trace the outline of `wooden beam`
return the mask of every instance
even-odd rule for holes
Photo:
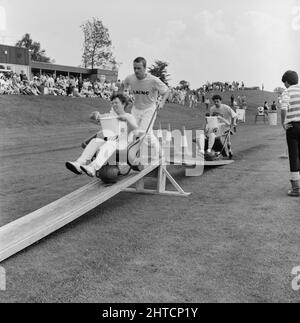
[[[120,192],[125,188],[130,186],[155,169],[158,166],[150,166],[139,173],[134,172],[113,186],[105,187],[100,180],[96,179],[87,185],[64,197],[44,207],[8,224],[0,228],[0,261],[5,259],[71,222],[104,202]]]
[[[176,155],[172,158],[166,160],[167,163],[175,165],[180,165],[186,167],[185,171],[185,175],[188,177],[198,177],[202,175],[203,175],[204,170],[204,166],[205,160],[204,162],[204,157],[202,154],[198,154],[196,158],[186,156],[182,157],[183,156]]]
[[[234,160],[224,160],[220,159],[222,160],[207,161],[206,160],[204,165],[208,167],[223,166],[228,165],[234,163]]]
[[[184,193],[179,193],[176,191],[169,191],[159,192],[156,190],[148,189],[144,189],[140,191],[138,191],[134,188],[128,188],[124,190],[124,192],[128,192],[140,194],[146,194],[157,195],[174,196],[180,196],[187,197],[191,195],[191,193],[183,192]]]
[[[200,161],[193,158],[189,159],[181,160],[183,159],[177,158],[176,157],[172,160],[167,160],[170,164],[179,165],[188,166],[188,167],[197,165],[202,166],[200,165],[209,166],[221,166],[228,165],[234,163],[234,160],[229,160],[225,159],[215,160],[210,161],[204,160]]]
[[[137,184],[135,188],[130,187],[123,190],[123,191],[128,192],[133,192],[141,194],[154,194],[158,195],[179,196],[187,197],[192,193],[189,193],[185,192],[166,169],[166,166],[160,165],[158,171],[157,182],[157,186],[156,190],[150,189],[145,188],[144,184],[145,184],[143,181],[142,185],[138,185]],[[167,179],[169,180],[172,185],[176,190],[172,191],[170,191],[166,190],[166,183]]]
[[[141,191],[145,194],[157,194],[168,195],[173,194],[182,195],[186,194],[183,190],[179,193],[175,192],[144,191],[143,178],[154,170],[163,166],[158,164],[149,166],[140,172],[133,172],[117,183],[110,186],[104,186],[102,182],[98,179],[94,180],[89,184],[46,206],[0,228],[0,262],[20,251],[73,221],[119,193],[126,190],[129,187],[137,183],[137,189],[128,191],[140,192]]]
[[[137,182],[136,182],[135,186],[136,184],[136,190],[139,191],[143,190],[144,188],[144,183],[145,185],[144,180],[144,178],[141,179]]]
[[[161,193],[166,191],[166,176],[165,169],[166,171],[166,166],[162,167],[160,167],[158,172],[157,183],[157,191]]]
[[[198,156],[197,159],[193,158],[189,158],[187,157],[183,158],[180,156],[176,155],[173,159],[166,160],[166,162],[175,165],[181,165],[185,167],[186,167],[186,176],[193,177],[199,176],[203,175],[204,167],[212,167],[223,166],[228,165],[234,163],[234,160],[227,160],[219,159],[221,160],[208,161],[204,160],[204,156]]]
[[[190,193],[185,193],[184,191],[175,180],[166,169],[166,168],[163,169],[163,173],[165,174],[165,181],[166,179],[167,178],[180,194],[185,195],[190,195]]]

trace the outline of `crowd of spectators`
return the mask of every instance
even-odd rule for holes
[[[116,83],[98,79],[94,81],[86,78],[82,79],[81,77],[45,74],[39,75],[34,75],[30,80],[23,71],[19,74],[13,73],[0,73],[0,95],[10,95],[14,94],[33,95],[46,95],[95,98],[99,97],[109,101],[112,94],[119,91],[122,87],[122,83],[119,79]],[[212,91],[219,91],[223,92],[241,90],[245,89],[244,82],[236,82],[228,83],[216,82],[210,83],[208,82],[197,90],[184,89],[179,87],[171,88],[171,93],[168,102],[178,104],[192,108],[196,108],[200,104],[209,106],[209,93]],[[231,101],[233,107],[237,106],[246,107],[246,103],[245,96],[239,96],[235,100],[232,94]],[[134,99],[130,93],[126,93],[132,100]]]
[[[210,92],[218,92],[216,91],[225,92],[230,92],[242,90],[246,90],[244,82],[234,82],[230,83],[228,82],[224,83],[220,82],[216,82],[210,83],[208,82],[197,90],[191,90],[188,88],[184,89],[180,87],[172,88],[171,94],[169,100],[169,102],[187,106],[194,109],[197,105],[202,104],[209,106],[210,102],[209,98]],[[231,100],[231,106],[235,107],[239,106],[244,108],[247,106],[245,94],[237,97],[236,99],[232,93]]]
[[[241,83],[237,81],[235,81],[231,82],[208,82],[201,87],[200,90],[207,93],[210,92],[214,91],[219,91],[223,92],[232,91],[244,90],[246,89],[243,81]]]
[[[36,75],[29,79],[22,71],[21,74],[11,73],[0,73],[0,95],[16,95],[20,94],[27,95],[47,95],[60,96],[83,97],[98,97],[109,100],[112,94],[118,91],[121,85],[120,81],[114,83],[98,79],[93,82],[89,79],[83,79],[80,77],[58,75],[60,76],[46,74]]]
[[[183,105],[191,108],[195,108],[200,102],[200,92],[198,91],[186,89],[171,88],[171,92],[170,96],[168,100],[171,104],[172,103]]]

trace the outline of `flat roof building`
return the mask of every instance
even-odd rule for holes
[[[18,74],[22,71],[30,77],[34,75],[46,73],[46,74],[50,74],[69,76],[80,76],[83,78],[88,78],[92,80],[100,79],[104,76],[107,81],[114,82],[118,80],[118,70],[94,69],[90,69],[47,63],[32,61],[31,58],[30,52],[28,49],[0,44],[0,69],[9,69]]]

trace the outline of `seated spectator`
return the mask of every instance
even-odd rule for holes
[[[33,80],[34,81],[29,82],[30,87],[33,94],[35,95],[39,95],[42,93],[39,90],[38,85],[39,87],[39,83],[36,76]]]
[[[73,97],[78,97],[76,98],[80,97],[79,98],[84,96],[80,93],[78,88],[75,88],[73,92]]]
[[[2,95],[2,90],[3,90],[6,84],[5,78],[3,73],[0,73],[0,92]]]
[[[101,86],[100,82],[98,82],[98,79],[94,84],[94,94],[99,97],[102,97],[101,93],[101,89],[100,85]]]
[[[24,80],[21,85],[21,86],[20,90],[22,94],[27,95],[34,95],[34,94],[30,86],[30,84],[28,80]]]
[[[80,79],[75,78],[74,76],[68,77],[60,75],[58,77],[50,75],[43,74],[39,76],[38,75],[34,75],[31,80],[27,79],[23,71],[19,75],[15,73],[8,74],[0,73],[0,94],[12,94],[35,95],[43,95],[41,94],[58,96],[85,97],[100,97],[110,101],[111,95],[117,91],[117,86],[113,83],[106,82],[101,83],[99,79],[92,83],[89,79],[85,79],[82,85],[82,90],[79,92],[80,84]],[[23,81],[20,81],[22,77]]]

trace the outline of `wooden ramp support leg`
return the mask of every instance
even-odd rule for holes
[[[142,194],[154,194],[158,195],[177,196],[186,197],[190,195],[192,193],[185,192],[166,169],[166,166],[160,165],[158,169],[157,184],[157,188],[156,190],[150,189],[146,189],[144,186],[144,178],[142,179],[136,184],[135,188],[127,188],[122,191],[128,192],[132,192]],[[169,180],[172,185],[176,190],[172,191],[166,190],[166,183],[167,179]]]
[[[97,179],[85,186],[38,210],[31,213],[4,226],[0,227],[0,262],[22,250],[75,220],[119,193],[125,191],[149,194],[156,194],[182,196],[187,196],[190,194],[184,192],[162,165],[158,164],[149,166],[140,172],[133,172],[117,183],[111,186],[104,186],[101,181]],[[144,187],[144,177],[157,169],[158,171],[158,183],[157,190],[146,190]],[[176,189],[174,192],[165,190],[165,186],[166,178],[168,178]],[[136,185],[136,189],[128,189],[131,185]]]

